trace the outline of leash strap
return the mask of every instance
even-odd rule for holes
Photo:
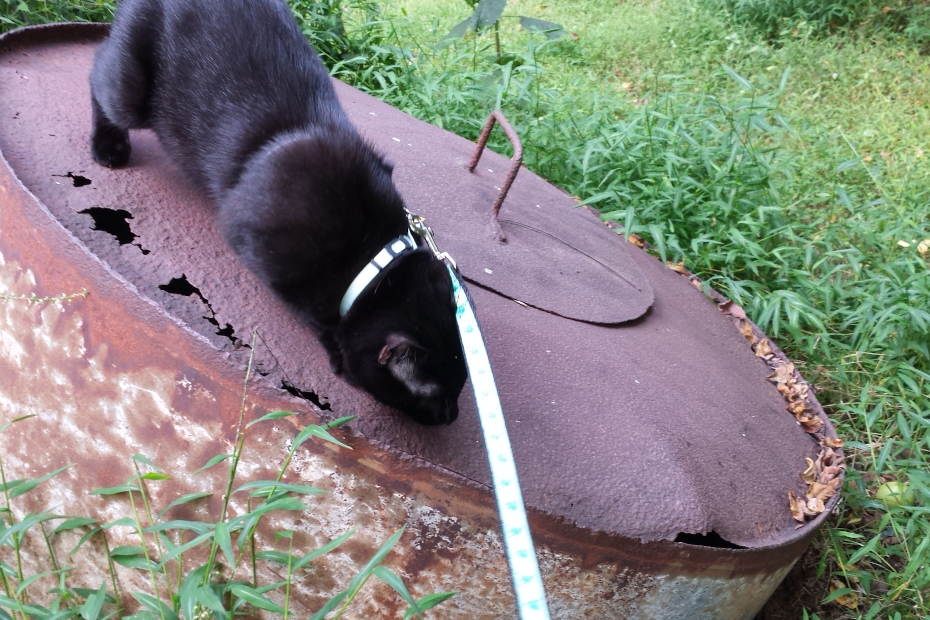
[[[499,511],[504,542],[521,620],[546,620],[550,618],[543,585],[531,536],[510,442],[497,389],[486,348],[474,311],[465,288],[458,278],[452,266],[447,264],[451,278],[456,308],[456,317],[469,374],[473,387],[489,460],[493,483]]]

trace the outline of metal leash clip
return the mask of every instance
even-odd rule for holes
[[[431,228],[427,225],[424,217],[410,212],[405,206],[405,210],[408,222],[409,229],[418,236],[423,238],[431,251],[441,261],[447,261],[453,268],[457,270],[457,266],[453,258],[447,252],[440,252],[435,242]]]

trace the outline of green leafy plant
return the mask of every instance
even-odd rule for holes
[[[11,548],[16,567],[0,561],[0,618],[97,620],[115,615],[136,620],[171,620],[203,618],[230,619],[260,610],[289,618],[291,612],[291,586],[316,559],[337,549],[356,532],[351,529],[319,548],[300,554],[293,546],[293,531],[277,531],[275,541],[287,540],[287,550],[257,549],[256,531],[262,521],[271,513],[308,510],[304,498],[325,492],[306,485],[283,482],[283,478],[296,452],[310,439],[324,440],[345,449],[351,449],[329,432],[353,418],[341,418],[324,425],[309,425],[299,431],[275,479],[251,481],[234,488],[237,471],[244,450],[249,427],[295,414],[287,411],[273,411],[248,424],[244,424],[245,396],[244,389],[234,451],[211,458],[196,474],[228,462],[228,473],[220,513],[214,521],[165,520],[164,515],[172,508],[211,497],[213,491],[205,490],[178,497],[157,513],[148,486],[168,482],[173,477],[141,453],[131,457],[134,474],[123,484],[91,491],[99,496],[128,498],[131,515],[103,524],[94,519],[60,515],[45,511],[17,516],[11,502],[69,468],[63,467],[33,479],[7,480],[0,456],[0,481],[6,505],[0,511],[0,550]],[[400,577],[382,564],[403,534],[403,527],[385,541],[347,585],[311,616],[311,620],[341,617],[369,579],[375,577],[393,588],[408,605],[404,618],[424,618],[423,613],[455,595],[451,592],[435,593],[415,601]],[[74,555],[90,538],[102,539],[111,580],[95,589],[70,587],[67,576],[74,568],[65,566],[55,553],[52,539],[71,530],[87,530],[69,555]],[[151,590],[128,592],[138,605],[136,612],[124,617],[115,565],[143,572],[148,578]],[[23,541],[29,530],[39,530],[51,558],[48,570],[29,575],[23,570]],[[106,532],[117,527],[130,528],[139,543],[110,548]],[[267,563],[284,572],[283,579],[270,583],[260,583],[258,563]],[[230,499],[236,494],[247,494],[248,512],[230,517]],[[58,586],[43,593],[34,593],[37,581],[55,576]],[[0,427],[1,432],[27,418],[21,418]],[[44,525],[54,521],[60,523],[49,533]],[[250,360],[246,378],[246,388],[252,364]]]
[[[503,57],[500,39],[500,29],[499,24],[508,0],[465,0],[473,9],[471,14],[452,28],[442,40],[445,42],[463,37],[468,32],[483,33],[489,30],[493,30],[498,61]],[[526,16],[518,16],[521,27],[530,31],[541,32],[551,39],[558,39],[566,34],[564,28],[558,24]]]
[[[383,37],[383,23],[378,5],[373,0],[323,0],[317,1],[295,0],[289,3],[292,11],[300,24],[305,35],[328,67],[340,62],[356,60],[366,55],[371,47],[381,44]]]

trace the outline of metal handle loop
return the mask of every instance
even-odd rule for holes
[[[500,110],[494,110],[489,116],[483,128],[478,141],[476,150],[471,160],[467,166],[468,170],[473,173],[480,159],[495,121],[498,123],[511,142],[514,150],[512,158],[512,164],[498,195],[492,207],[492,215],[490,223],[492,235],[501,243],[507,243],[507,238],[499,223],[499,212],[510,188],[518,173],[522,162],[523,154],[522,144],[517,134]]]

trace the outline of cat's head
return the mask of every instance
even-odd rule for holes
[[[347,378],[369,392],[380,401],[404,412],[420,423],[431,425],[452,423],[458,415],[458,398],[467,377],[467,372],[456,325],[451,283],[447,268],[426,249],[420,249],[396,259],[356,301],[339,325],[336,334],[342,352]]]

